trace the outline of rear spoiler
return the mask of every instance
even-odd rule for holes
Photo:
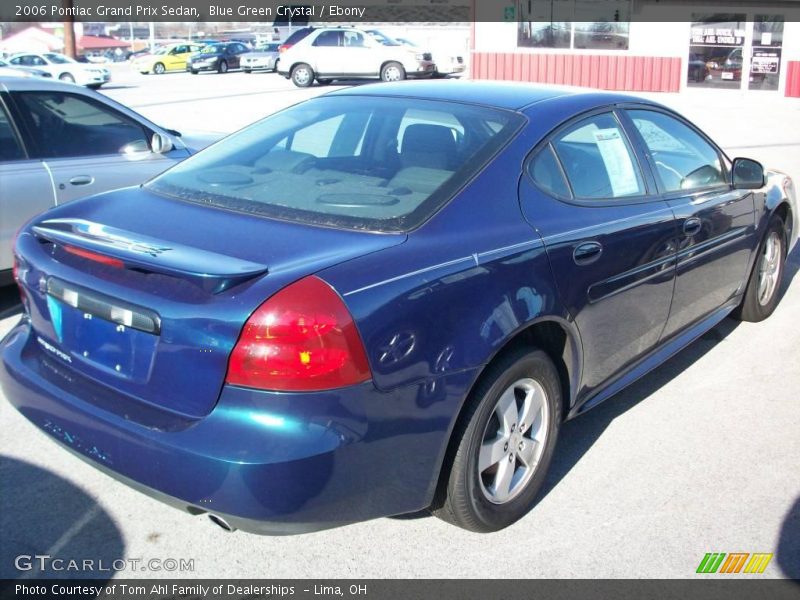
[[[248,280],[268,272],[267,266],[184,245],[172,243],[81,219],[64,218],[44,220],[31,228],[37,238],[62,246],[82,249],[121,261],[125,268],[174,276],[190,281],[209,293],[216,294]]]

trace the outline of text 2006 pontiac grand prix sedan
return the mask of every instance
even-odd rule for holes
[[[194,514],[208,513],[221,526],[265,533],[306,531],[427,508],[453,524],[484,533],[508,526],[529,511],[545,476],[562,422],[602,402],[731,314],[751,322],[767,318],[776,307],[786,254],[797,240],[797,208],[792,180],[745,158],[731,160],[693,124],[658,104],[628,96],[473,82],[422,82],[353,88],[309,100],[260,121],[169,170],[147,184],[68,203],[35,219],[21,230],[15,242],[15,275],[24,299],[24,316],[2,343],[0,378],[5,394],[22,414],[64,446],[126,483]]]

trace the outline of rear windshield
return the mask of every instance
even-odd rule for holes
[[[522,117],[516,113],[468,105],[412,99],[359,96],[327,96],[304,102],[267,118],[227,138],[178,165],[146,184],[151,191],[180,199],[278,218],[315,224],[378,231],[405,231],[422,223],[438,209],[508,141],[521,124]]]

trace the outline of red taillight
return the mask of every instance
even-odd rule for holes
[[[317,391],[353,385],[369,380],[371,375],[364,347],[352,318],[342,300],[328,284],[314,276],[309,276],[283,289],[259,307],[247,321],[233,350],[229,362],[226,382],[233,385],[279,391]]]
[[[281,44],[278,49],[279,53],[282,53],[289,49],[292,46],[289,44]]]
[[[123,268],[125,264],[121,260],[83,249],[67,245],[63,246],[65,251],[71,254],[96,262],[117,268]]]

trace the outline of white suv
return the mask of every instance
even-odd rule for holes
[[[352,78],[379,78],[385,81],[397,81],[412,77],[430,77],[435,73],[436,67],[429,54],[404,46],[384,46],[364,32],[353,28],[319,28],[281,54],[277,71],[300,87],[309,87],[315,80],[324,85],[335,79]]]

